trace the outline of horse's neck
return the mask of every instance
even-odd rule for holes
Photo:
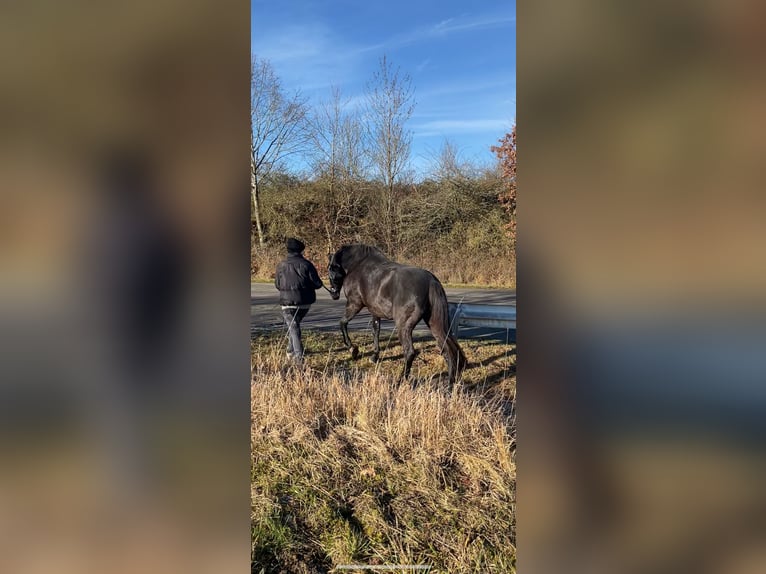
[[[363,263],[369,262],[382,263],[386,263],[391,262],[379,250],[366,246],[362,246],[361,248],[354,250],[351,254],[351,260],[348,265],[349,269],[353,269]]]

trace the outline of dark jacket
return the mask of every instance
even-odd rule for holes
[[[312,305],[316,300],[315,290],[320,289],[323,284],[314,265],[300,254],[290,253],[287,258],[280,262],[276,269],[275,286],[280,292],[280,304],[284,306],[301,305]]]

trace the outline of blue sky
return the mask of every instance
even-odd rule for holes
[[[493,161],[489,147],[510,130],[516,116],[516,0],[489,3],[460,0],[389,0],[385,2],[366,2],[362,0],[251,0],[251,51],[261,57],[269,59],[288,90],[300,89],[314,103],[329,97],[331,85],[340,87],[344,96],[361,102],[365,84],[376,70],[382,54],[403,73],[410,74],[415,91],[416,108],[408,126],[413,131],[412,166],[422,174],[446,137],[456,144],[461,158],[481,162]]]

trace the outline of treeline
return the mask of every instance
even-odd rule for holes
[[[498,197],[503,183],[495,173],[484,172],[472,177],[428,179],[420,183],[396,187],[394,197],[394,228],[381,213],[380,186],[376,181],[360,181],[353,187],[336,194],[331,192],[329,183],[324,179],[308,180],[282,175],[268,185],[263,194],[264,231],[270,241],[262,248],[253,241],[253,272],[258,278],[271,278],[278,259],[284,254],[283,241],[288,236],[300,237],[307,245],[307,255],[319,265],[326,264],[328,253],[345,243],[362,242],[379,246],[393,259],[427,267],[442,280],[455,283],[472,283],[510,286],[515,283],[515,262],[512,238],[507,230],[508,218]]]
[[[284,238],[291,236],[299,237],[307,244],[307,255],[323,270],[329,254],[345,243],[362,242],[377,245],[393,259],[429,268],[444,282],[515,286],[515,242],[515,128],[513,132],[513,174],[511,180],[507,168],[508,150],[503,146],[492,148],[499,158],[496,165],[479,166],[460,160],[457,148],[447,140],[433,160],[429,174],[416,179],[410,169],[411,132],[405,126],[414,108],[414,91],[409,80],[383,58],[369,84],[362,105],[344,100],[339,89],[333,89],[330,99],[311,108],[299,92],[286,94],[268,61],[253,59],[252,106],[251,186],[253,221],[252,276],[263,279],[272,279],[276,263],[284,254]],[[513,210],[509,210],[508,195],[513,186]],[[488,151],[496,142],[487,142]],[[299,175],[295,166],[303,166]]]

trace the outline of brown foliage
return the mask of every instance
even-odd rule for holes
[[[516,181],[516,158],[517,154],[516,139],[516,125],[514,124],[511,133],[507,133],[503,138],[499,140],[500,146],[491,146],[491,150],[495,153],[499,159],[503,178],[505,182],[505,190],[499,195],[499,199],[503,204],[510,218],[507,228],[510,236],[515,244],[516,232],[516,194],[517,190]]]

